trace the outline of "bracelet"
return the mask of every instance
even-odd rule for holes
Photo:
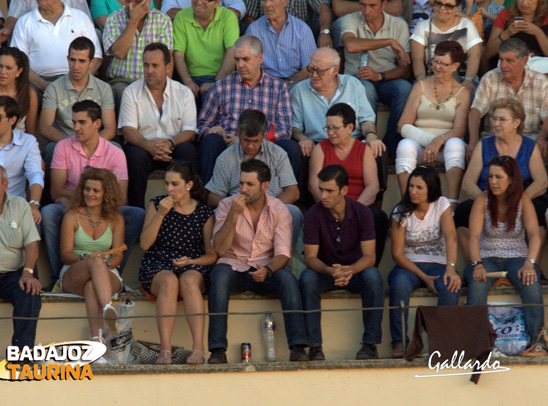
[[[453,262],[447,261],[447,265],[451,265],[452,267],[456,268],[456,264]]]
[[[171,150],[174,150],[175,148],[175,144],[173,140],[172,139],[168,139],[168,140],[171,144],[172,145]]]
[[[464,77],[464,81],[468,80],[469,81],[473,83],[474,79],[473,77]]]
[[[417,73],[415,76],[416,80],[419,76],[426,76],[426,74],[424,73]]]
[[[80,253],[79,258],[80,261],[84,259],[85,255],[86,254],[81,254]]]
[[[499,33],[498,37],[501,42],[505,42],[504,41],[501,36],[502,32],[500,33]]]
[[[372,131],[367,131],[369,132],[366,132],[364,136],[366,137],[370,134],[376,135],[374,136],[378,138],[378,136],[376,132]]]
[[[104,261],[106,264],[109,270],[112,268],[112,267],[108,259],[105,258]]]

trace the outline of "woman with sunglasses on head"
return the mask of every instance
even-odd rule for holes
[[[390,288],[390,306],[399,306],[402,301],[408,307],[411,293],[419,287],[425,287],[438,296],[438,305],[458,306],[461,283],[461,279],[455,268],[457,259],[457,238],[449,201],[441,195],[441,182],[435,169],[421,166],[413,170],[407,181],[407,185],[401,201],[392,212],[392,255],[396,264],[388,276],[388,281]],[[390,309],[390,327],[394,358],[401,358],[410,340],[405,336],[405,348],[403,344],[401,312],[397,309]],[[405,314],[405,331],[409,331],[407,327],[408,311],[406,307]]]
[[[487,276],[488,272],[507,272],[507,277],[518,290],[523,304],[544,304],[539,279],[541,275],[540,269],[536,264],[536,259],[541,248],[538,222],[534,207],[529,196],[525,193],[518,163],[511,157],[503,155],[492,158],[488,165],[487,191],[479,194],[475,199],[470,216],[470,233],[469,240],[470,262],[465,268],[464,276],[468,286],[467,305],[486,305],[489,290],[497,278]],[[524,306],[523,310],[527,334],[532,342],[538,337],[544,323],[544,307]],[[523,355],[548,355],[544,346],[540,344]]]
[[[480,61],[482,40],[474,24],[470,19],[463,17],[459,10],[462,0],[435,0],[433,6],[434,17],[418,23],[411,37],[411,49],[414,77],[420,81],[429,76],[428,68],[434,55],[434,50],[437,44],[444,41],[450,40],[459,42],[466,53],[466,65],[461,66],[460,70],[455,73],[455,77],[472,93],[474,89],[474,81],[477,75]]]
[[[36,135],[36,131],[38,111],[38,99],[35,91],[30,87],[29,76],[29,59],[25,53],[14,47],[5,47],[0,49],[0,95],[9,96],[16,100],[21,111],[15,128],[21,131],[29,134]]]
[[[487,190],[488,176],[488,165],[492,158],[500,155],[504,155],[514,158],[517,162],[524,185],[525,192],[532,201],[536,211],[543,245],[546,234],[546,225],[545,214],[547,206],[543,196],[548,186],[548,179],[540,151],[535,141],[520,134],[524,126],[525,114],[523,106],[520,101],[512,98],[501,98],[491,104],[492,115],[491,119],[494,135],[483,139],[475,147],[463,179],[462,188],[472,200],[477,198],[481,193]],[[471,200],[460,203],[455,212],[455,221],[458,236],[465,261],[470,258],[468,250],[469,232],[469,217],[473,202]],[[539,264],[542,250],[540,250],[538,260]]]
[[[465,167],[465,151],[466,145],[462,139],[466,131],[468,113],[470,105],[470,92],[454,79],[453,74],[458,68],[464,55],[461,45],[455,41],[443,41],[437,45],[432,62],[433,76],[415,83],[398,124],[398,129],[404,139],[399,142],[396,154],[396,172],[402,196],[407,187],[410,172],[420,163],[444,162],[446,171],[448,186],[448,197],[453,210],[457,207],[461,183]]]
[[[530,53],[539,56],[548,56],[548,8],[545,0],[516,0],[512,7],[504,9],[497,17],[495,21],[488,41],[483,54],[482,67],[485,71],[495,68],[498,62],[499,46],[502,42],[510,38],[520,38],[528,44]],[[545,70],[541,73],[547,73]]]
[[[102,341],[103,320],[97,318],[104,316],[113,336],[117,334],[116,321],[117,314],[111,303],[112,295],[122,289],[122,280],[117,269],[124,255],[120,252],[109,256],[104,255],[109,249],[121,247],[124,243],[125,222],[118,208],[121,203],[121,194],[115,174],[107,170],[91,167],[83,172],[62,223],[60,241],[61,260],[65,264],[61,270],[59,278],[61,291],[76,294],[85,297],[86,309],[91,332],[92,340]]]
[[[204,204],[205,194],[201,179],[193,171],[189,162],[173,161],[166,169],[165,184],[167,194],[153,198],[148,206],[140,241],[141,247],[146,251],[142,260],[138,279],[146,291],[157,297],[156,312],[158,316],[172,315],[176,313],[178,296],[182,297],[186,313],[204,313],[205,309],[202,294],[205,292],[211,267],[215,263],[217,256],[211,245],[211,241],[214,222],[213,211]],[[171,364],[171,338],[176,318],[159,317],[157,321],[160,338],[160,352],[156,364]],[[203,342],[204,316],[187,317],[192,336],[194,353],[186,361],[190,364],[203,364],[205,359]]]
[[[309,190],[315,202],[320,200],[319,180],[318,173],[328,165],[340,165],[346,169],[349,179],[349,188],[347,197],[357,201],[370,208],[374,218],[376,238],[376,256],[375,267],[379,264],[383,254],[387,232],[389,225],[388,217],[382,209],[374,203],[379,189],[379,181],[377,171],[377,166],[372,147],[368,144],[357,139],[352,136],[356,123],[356,114],[353,108],[345,103],[337,103],[330,107],[326,114],[326,130],[328,138],[315,145],[312,151],[309,164]]]

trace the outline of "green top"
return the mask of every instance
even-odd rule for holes
[[[503,4],[505,8],[508,8],[513,6],[515,2],[515,0],[504,0],[504,4]],[[547,4],[548,6],[548,0],[546,0]]]
[[[185,60],[190,76],[194,77],[199,76],[215,76],[220,69],[227,49],[232,46],[239,37],[239,27],[236,15],[231,11],[224,7],[217,7],[214,18],[205,30],[195,21],[193,9],[189,7],[178,12],[173,23],[173,32],[174,50],[185,53]]]
[[[79,222],[78,223],[78,229],[76,230],[74,238],[73,253],[80,255],[83,254],[88,254],[92,253],[96,251],[100,251],[105,252],[111,249],[112,245],[113,236],[111,228],[109,223],[105,231],[99,238],[95,240],[84,231]]]

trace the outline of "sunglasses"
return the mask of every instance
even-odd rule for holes
[[[499,155],[494,157],[490,160],[489,165],[493,164],[502,163],[510,160],[511,158],[510,156],[506,155]]]

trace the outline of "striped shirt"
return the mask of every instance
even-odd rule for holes
[[[108,74],[109,78],[123,78],[131,80],[137,80],[143,76],[142,57],[146,45],[153,42],[159,42],[164,43],[171,51],[173,47],[172,23],[167,15],[158,10],[151,9],[145,18],[141,32],[136,30],[131,48],[124,59],[113,58],[108,70]],[[103,33],[103,45],[107,55],[112,56],[111,46],[121,36],[129,21],[129,17],[125,8],[121,8],[109,16],[106,21]]]
[[[238,141],[223,151],[216,161],[212,178],[206,185],[207,190],[220,196],[225,196],[234,195],[239,193],[240,170],[241,163],[248,159],[245,155]],[[272,175],[267,193],[271,196],[277,197],[283,192],[283,188],[298,184],[295,177],[286,152],[282,148],[267,140],[263,140],[260,151],[254,158],[263,161],[270,168]]]
[[[489,110],[492,102],[498,99],[508,97],[517,99],[522,102],[525,110],[526,116],[524,123],[524,130],[522,135],[529,136],[533,136],[539,133],[544,120],[548,117],[548,99],[546,96],[548,93],[548,79],[542,74],[525,68],[525,76],[522,84],[516,93],[513,88],[502,76],[500,68],[495,68],[484,75],[481,80],[473,101],[471,108],[475,108],[479,110],[482,116],[485,116],[484,123],[484,131],[481,136],[492,134],[492,126],[490,120],[491,114]]]
[[[229,264],[236,272],[246,272],[251,267],[263,266],[268,265],[274,256],[283,255],[290,259],[291,247],[292,218],[285,204],[275,198],[265,194],[265,206],[261,212],[256,228],[253,227],[253,222],[249,211],[246,206],[237,219],[232,245],[226,252],[218,258],[217,263]],[[232,202],[236,196],[231,196],[220,201],[215,216],[214,236],[222,228],[230,210]]]
[[[322,4],[330,4],[330,0],[289,0],[286,10],[289,14],[302,20],[308,24],[308,26],[313,27],[313,16],[314,14]],[[263,12],[261,4],[261,0],[246,0],[247,15],[257,19],[263,15]]]
[[[278,36],[276,32],[271,26],[266,16],[261,17],[249,26],[246,33],[258,37],[262,42],[264,51],[263,54],[264,58],[262,66],[265,72],[270,75],[281,78],[288,78],[300,71],[303,67],[308,65],[312,54],[316,48],[314,37],[310,28],[307,24],[295,17],[287,14],[287,20]]]
[[[236,135],[239,116],[245,109],[258,109],[266,115],[269,127],[274,126],[276,140],[291,139],[292,119],[291,99],[287,85],[281,80],[264,73],[257,84],[251,88],[243,79],[237,71],[215,83],[207,93],[206,100],[201,109],[198,120],[198,133],[201,137],[210,127],[221,126],[227,134]]]

